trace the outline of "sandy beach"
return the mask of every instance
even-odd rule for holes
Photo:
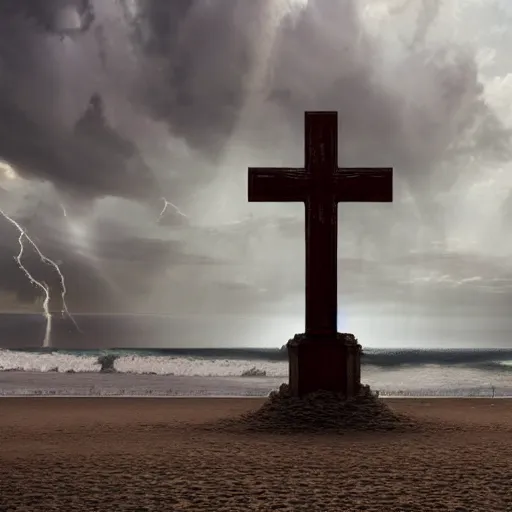
[[[235,434],[221,430],[205,429],[203,425],[259,408],[263,399],[196,398],[192,399],[70,398],[0,398],[0,510],[35,511],[244,511],[248,510],[315,511],[512,511],[510,476],[512,472],[512,400],[468,399],[399,399],[386,401],[393,409],[423,422],[425,426],[420,432],[350,433],[343,435],[275,435],[251,432]]]

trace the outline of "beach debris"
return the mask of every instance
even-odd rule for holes
[[[116,371],[114,364],[118,357],[116,354],[103,354],[98,357],[98,364],[101,365],[100,373],[115,373]]]
[[[262,370],[255,367],[253,367],[249,369],[242,372],[241,376],[244,377],[264,377],[267,375],[265,370]]]

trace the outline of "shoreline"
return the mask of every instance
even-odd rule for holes
[[[150,394],[138,395],[134,394],[90,395],[56,394],[22,394],[0,395],[0,400],[5,399],[76,399],[147,399],[160,400],[164,399],[173,400],[177,399],[198,400],[214,399],[243,400],[265,400],[268,395],[148,395]],[[491,400],[512,400],[512,395],[504,396],[472,396],[450,395],[381,395],[377,398],[384,400]]]
[[[123,373],[95,373],[19,372],[0,372],[0,397],[151,397],[155,398],[188,397],[253,397],[266,398],[270,392],[279,388],[281,384],[288,381],[288,375],[272,376],[203,376]],[[368,385],[383,398],[395,397],[400,399],[433,397],[440,398],[473,397],[492,398],[494,393],[494,398],[512,398],[512,374],[505,373],[495,379],[481,372],[455,369],[448,371],[427,369],[419,371],[404,370],[399,372],[362,372],[363,383]]]

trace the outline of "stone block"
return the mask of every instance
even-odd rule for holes
[[[300,396],[320,390],[336,392],[349,398],[359,393],[360,385],[361,346],[352,334],[344,333],[338,333],[333,337],[317,337],[305,334],[298,334],[288,342],[287,346],[289,362],[289,383],[291,393],[295,396]]]

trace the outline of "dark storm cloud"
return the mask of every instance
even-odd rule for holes
[[[417,19],[417,27],[411,41],[414,45],[394,76],[411,96],[409,104],[403,96],[395,94],[379,75],[379,47],[362,25],[355,1],[312,1],[293,21],[285,22],[278,35],[272,57],[273,65],[263,86],[269,88],[269,104],[277,104],[282,110],[281,122],[288,122],[301,133],[304,109],[338,109],[344,127],[342,142],[347,160],[370,163],[392,160],[405,179],[418,180],[424,185],[436,167],[450,155],[455,158],[465,151],[501,161],[510,156],[510,135],[485,102],[474,56],[453,46],[439,46],[429,49],[423,44],[428,30],[439,14],[440,1],[422,2]],[[257,44],[264,44],[263,20],[271,2],[265,1],[248,6],[248,2],[219,0],[218,2],[148,0],[145,18],[155,41],[144,48],[159,48],[157,66],[166,65],[163,73],[155,73],[147,79],[150,84],[153,79],[163,88],[163,95],[151,95],[146,98],[153,114],[165,118],[173,132],[185,137],[194,147],[208,151],[226,142],[236,121],[244,95],[244,80],[257,59]],[[424,90],[407,91],[407,83],[417,86],[420,77],[425,79]],[[269,139],[281,128],[268,125]],[[401,8],[406,9],[413,2],[405,2]],[[149,16],[148,12],[158,12],[159,16]]]
[[[142,198],[153,196],[156,200],[156,183],[134,146],[127,143],[128,151],[119,148],[119,144],[106,138],[111,134],[98,122],[98,129],[94,136],[81,136],[80,132],[68,133],[59,130],[49,131],[47,126],[30,120],[27,114],[19,107],[13,104],[4,96],[0,101],[0,157],[15,167],[19,174],[28,178],[49,181],[57,187],[86,198],[91,198],[109,195]]]
[[[184,138],[197,153],[209,159],[220,159],[235,144],[242,144],[280,159],[288,154],[290,165],[301,164],[301,145],[304,110],[337,110],[341,118],[340,151],[341,164],[347,166],[362,165],[391,166],[395,168],[395,189],[398,200],[406,194],[412,195],[419,221],[430,229],[432,238],[446,238],[445,207],[440,204],[440,196],[453,188],[475,163],[499,165],[511,159],[511,132],[487,103],[474,53],[455,44],[441,43],[433,45],[426,42],[441,9],[440,1],[399,2],[396,14],[413,13],[413,33],[403,35],[406,52],[398,63],[387,64],[382,48],[362,23],[359,5],[353,1],[310,1],[306,9],[284,22],[274,35],[267,27],[272,21],[272,2],[219,1],[215,2],[148,0],[140,11],[148,36],[139,47],[153,57],[145,71],[141,99],[151,116],[167,122],[171,134]],[[345,219],[352,228],[356,227],[360,237],[372,237],[379,245],[383,219],[370,204],[362,211],[347,213]],[[251,95],[263,93],[267,96],[252,113],[251,128],[240,141],[234,133]],[[393,230],[394,244],[414,245],[413,231]],[[257,76],[259,83],[249,83],[262,58],[268,58],[267,71]],[[270,56],[258,55],[272,39]],[[201,187],[202,181],[189,179],[190,186]],[[284,128],[291,130],[293,142],[284,133]],[[395,213],[396,224],[403,224]],[[393,247],[386,242],[386,252]]]
[[[266,0],[259,2],[244,3],[228,0],[209,2],[194,0],[182,0],[173,2],[151,0],[141,3],[142,7],[139,13],[138,24],[149,32],[146,38],[141,41],[143,51],[157,56],[157,63],[151,77],[142,85],[143,98],[152,117],[166,121],[169,125],[171,133],[186,140],[191,147],[205,153],[211,158],[218,157],[233,132],[246,94],[244,81],[254,62],[255,47],[259,44],[252,30],[252,25],[258,26],[270,2]]]
[[[284,122],[301,132],[303,111],[310,108],[338,110],[343,123],[341,154],[345,165],[394,165],[399,173],[399,180],[412,188],[426,221],[435,213],[430,205],[439,190],[453,185],[459,176],[454,163],[470,155],[502,161],[510,156],[510,134],[486,105],[473,56],[451,47],[426,48],[422,43],[439,12],[439,2],[423,2],[418,13],[412,48],[395,74],[401,77],[401,95],[383,80],[378,66],[379,49],[362,24],[355,2],[311,1],[305,10],[278,30],[268,76],[260,86],[268,91],[268,108],[277,109],[278,125],[275,118],[260,122],[246,144],[259,146],[274,140]],[[122,4],[136,34],[135,44],[139,51],[142,98],[152,118],[168,122],[171,135],[184,138],[190,147],[211,157],[220,156],[232,134],[247,96],[251,69],[258,65],[258,50],[272,34],[265,34],[265,23],[269,23],[272,1],[250,2],[220,0],[216,2],[148,0],[136,3],[138,10],[130,11],[127,1]],[[47,130],[50,119],[35,120],[10,98],[8,89],[3,96],[3,133],[0,154],[33,176],[42,178],[87,195],[151,196],[155,189],[155,179],[132,144],[134,163],[114,141],[105,143],[106,123],[97,123],[94,137],[77,138],[58,128]],[[42,36],[18,13],[14,27],[1,30],[0,55],[5,72],[15,81],[33,82],[36,95],[42,67],[41,56],[35,49]],[[22,64],[16,57],[21,49],[27,54],[29,65]],[[412,7],[407,2],[402,4],[402,11]]]
[[[34,28],[47,31],[51,33],[67,34],[71,34],[73,30],[68,30],[60,25],[60,17],[56,13],[61,12],[67,8],[72,8],[76,15],[79,25],[72,28],[76,31],[87,31],[94,19],[94,9],[93,11],[91,0],[52,0],[48,1],[28,0],[3,0],[0,4],[0,16],[13,18],[20,17],[29,20]]]
[[[506,161],[510,156],[511,131],[505,128],[486,103],[474,56],[452,47],[440,47],[428,50],[419,44],[436,12],[429,3],[423,4],[423,11],[433,10],[419,26],[414,47],[395,72],[390,83],[380,74],[377,45],[360,25],[354,2],[310,2],[308,9],[300,16],[300,20],[288,29],[280,49],[274,80],[278,89],[290,91],[284,108],[296,127],[300,127],[300,113],[314,104],[317,109],[338,110],[342,124],[340,155],[344,165],[393,165],[397,171],[398,185],[405,182],[422,208],[423,221],[436,214],[430,204],[439,192],[451,187],[457,180],[460,167],[457,160],[471,154],[483,160]],[[328,45],[334,38],[339,42],[336,47]],[[340,22],[347,30],[339,31]],[[323,74],[328,80],[317,80]]]
[[[303,214],[289,215],[277,210],[271,219],[246,206],[246,169],[248,165],[301,165],[303,156],[303,110],[333,109],[341,113],[340,164],[395,166],[396,203],[386,209],[380,206],[340,207],[340,290],[342,305],[395,304],[439,311],[448,306],[506,311],[509,268],[492,257],[478,259],[462,251],[447,257],[448,247],[441,246],[440,255],[429,253],[434,241],[446,242],[451,211],[445,194],[454,193],[455,209],[463,202],[464,189],[456,190],[462,177],[471,182],[479,164],[499,165],[510,160],[510,133],[488,102],[474,50],[434,39],[433,31],[441,15],[441,1],[396,2],[390,17],[409,16],[403,32],[398,34],[396,55],[379,39],[394,36],[393,28],[376,37],[364,22],[359,1],[311,0],[303,11],[286,18],[279,9],[286,3],[268,0],[151,0],[111,2],[98,0],[90,29],[60,41],[58,24],[27,21],[25,14],[11,13],[0,21],[0,156],[14,165],[24,178],[51,182],[60,191],[49,213],[39,206],[37,215],[47,218],[46,226],[31,222],[29,229],[56,259],[62,260],[69,284],[70,302],[97,308],[153,308],[159,311],[196,311],[255,312],[303,294]],[[84,256],[67,233],[75,215],[88,219],[98,209],[93,199],[107,195],[157,201],[163,195],[175,202],[187,217],[169,211],[159,221],[157,204],[152,218],[131,207],[115,212],[116,222],[93,221],[89,238],[96,260]],[[228,189],[228,222],[209,228],[195,225],[221,210],[219,198]],[[88,86],[72,97],[73,109],[54,93],[70,93],[61,82]],[[104,116],[88,101],[96,90],[104,100]],[[14,234],[1,254],[11,270]],[[418,249],[418,230],[430,227],[426,243]],[[13,269],[11,291],[26,287]],[[62,218],[58,201],[71,211],[69,220]],[[75,58],[60,62],[66,55],[61,45]],[[83,199],[87,207],[76,208],[77,199]],[[42,19],[53,18],[48,6]],[[122,96],[133,101],[128,105],[118,100]],[[238,150],[232,162],[223,159]],[[77,80],[64,81],[74,72]],[[124,294],[124,304],[115,303]]]
[[[111,128],[101,112],[91,115],[90,108],[85,102],[82,109],[84,117],[89,117],[89,132],[85,134],[79,130],[74,132],[60,122],[57,113],[52,113],[53,95],[58,95],[59,85],[51,69],[50,54],[44,55],[45,42],[52,38],[58,41],[59,34],[45,32],[42,28],[50,29],[45,20],[51,15],[55,16],[56,8],[35,9],[20,2],[19,9],[7,10],[0,19],[0,67],[2,71],[0,86],[0,157],[14,166],[21,175],[32,179],[49,181],[57,187],[86,198],[91,198],[109,195],[141,198],[156,197],[156,181],[134,144],[125,139]],[[50,2],[35,3],[48,6]],[[4,12],[7,0],[2,1]]]

